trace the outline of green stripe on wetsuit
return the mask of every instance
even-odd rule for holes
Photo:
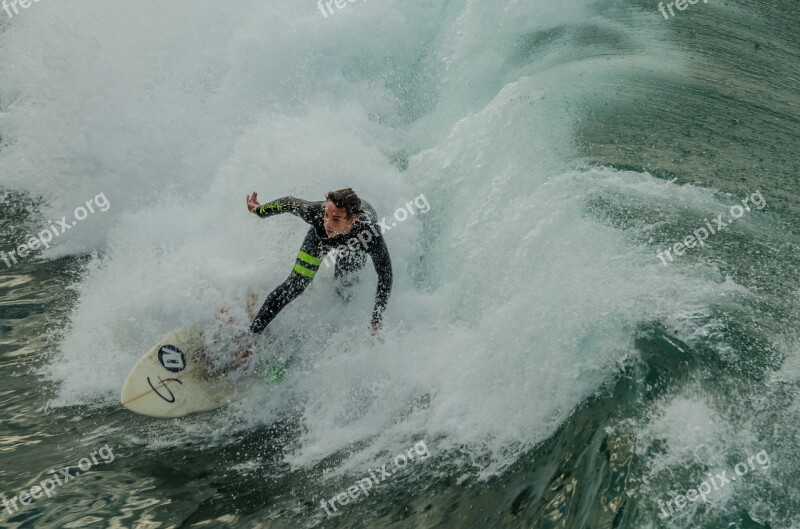
[[[269,210],[274,210],[278,212],[282,211],[282,205],[280,201],[274,201],[267,204],[261,206],[258,211],[259,215],[263,215]]]
[[[297,261],[294,267],[294,271],[302,276],[313,279],[322,261],[322,260],[301,250],[298,254]]]

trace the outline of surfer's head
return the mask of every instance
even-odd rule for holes
[[[328,237],[333,237],[340,234],[345,235],[349,233],[358,217],[364,211],[362,207],[361,200],[351,188],[347,188],[336,191],[329,192],[326,197],[326,206],[323,220],[325,229]]]

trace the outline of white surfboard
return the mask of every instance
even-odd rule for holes
[[[121,395],[121,404],[130,410],[147,416],[168,418],[184,416],[218,408],[230,402],[235,392],[236,382],[229,376],[212,376],[208,373],[212,363],[201,355],[204,348],[203,327],[198,324],[176,330],[158,343],[135,365],[125,381]]]

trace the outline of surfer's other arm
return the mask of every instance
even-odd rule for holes
[[[371,246],[369,252],[372,258],[375,269],[378,276],[378,282],[376,291],[375,302],[371,323],[374,330],[381,326],[383,313],[386,307],[392,289],[393,279],[392,265],[388,249],[382,236],[378,236]]]
[[[257,193],[253,191],[252,195],[247,196],[247,204],[248,210],[260,217],[265,218],[284,213],[291,213],[310,223],[313,215],[312,207],[314,203],[294,197],[289,196],[277,199],[263,205],[259,204],[257,197]]]

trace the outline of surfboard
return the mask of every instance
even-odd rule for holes
[[[132,369],[123,386],[121,394],[121,402],[124,407],[136,413],[153,417],[173,418],[216,409],[230,402],[235,394],[236,382],[231,376],[213,376],[211,362],[202,355],[204,347],[204,329],[202,325],[196,324],[175,331],[164,338],[145,354]]]

